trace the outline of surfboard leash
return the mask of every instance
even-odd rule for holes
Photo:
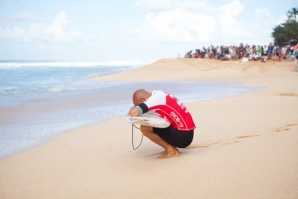
[[[135,150],[139,148],[142,143],[143,137],[143,133],[142,136],[141,141],[139,145],[135,148],[134,147],[134,137],[133,139],[134,131],[134,127],[138,129],[141,129],[139,128],[133,124],[132,125],[132,146],[133,150]]]

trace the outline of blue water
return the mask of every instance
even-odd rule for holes
[[[101,75],[120,72],[133,69],[140,66],[127,66],[123,65],[113,66],[104,66],[99,63],[85,62],[86,63],[70,62],[17,62],[1,61],[0,66],[0,158],[45,142],[51,137],[60,133],[68,130],[97,122],[109,118],[126,114],[132,104],[131,100],[132,94],[136,89],[142,88],[150,91],[154,89],[159,89],[177,96],[181,102],[190,102],[217,98],[238,95],[258,89],[254,87],[246,87],[240,86],[236,83],[225,84],[197,82],[146,82],[142,83],[124,82],[98,82],[90,81],[90,78]]]
[[[0,95],[1,99],[0,103],[0,107],[14,106],[27,100],[38,98],[47,98],[56,95],[50,93],[64,91],[59,95],[71,93],[71,91],[77,90],[94,89],[107,86],[105,83],[97,84],[91,84],[85,79],[95,76],[119,72],[135,68],[135,66],[107,66],[97,65],[97,63],[93,63],[51,62],[2,62],[0,64]],[[71,66],[72,64],[76,66]]]

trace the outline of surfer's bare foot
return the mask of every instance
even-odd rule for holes
[[[177,148],[173,146],[174,149],[179,153],[180,153],[178,149],[179,148]]]
[[[163,151],[156,154],[165,154],[166,152],[166,150]]]
[[[165,150],[159,153],[156,154],[164,154],[168,151]],[[173,147],[179,154],[179,150],[175,147],[173,145]]]
[[[168,149],[163,152],[161,156],[160,154],[159,158],[158,156],[157,159],[162,159],[175,157],[179,157],[180,153],[179,155],[179,152],[177,148],[175,148],[172,147]]]

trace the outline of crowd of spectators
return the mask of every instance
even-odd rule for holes
[[[196,49],[195,52],[191,51],[186,53],[185,58],[210,58],[219,60],[224,61],[244,60],[248,61],[252,60],[256,61],[260,60],[264,62],[268,60],[277,61],[295,61],[298,57],[298,45],[297,40],[292,40],[294,41],[289,43],[282,46],[275,46],[271,43],[268,45],[260,46],[262,45],[252,45],[252,46],[240,44],[239,46],[218,46],[216,47],[211,45],[210,47],[200,49]]]

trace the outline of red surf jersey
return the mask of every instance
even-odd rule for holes
[[[177,98],[169,94],[167,94],[162,91],[155,91],[155,89],[152,93],[151,97],[146,100],[146,101],[139,105],[138,106],[143,109],[143,113],[154,110],[157,114],[166,119],[171,123],[171,127],[175,128],[182,131],[189,131],[195,129],[196,127],[193,120],[191,115],[183,103],[179,102]]]

